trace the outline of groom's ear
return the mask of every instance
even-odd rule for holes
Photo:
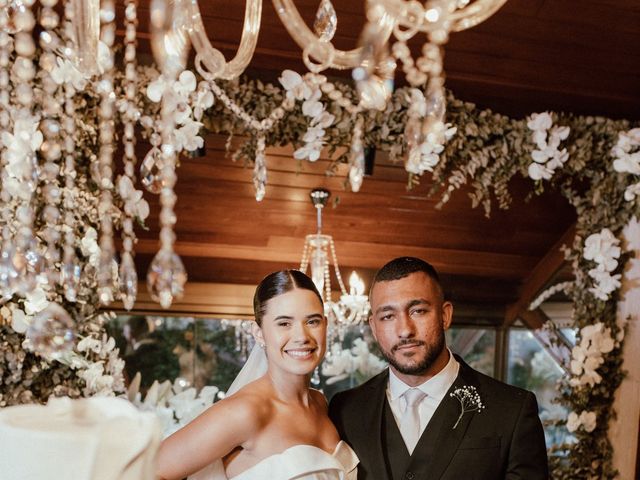
[[[453,311],[453,304],[449,301],[444,301],[442,305],[442,311],[443,329],[448,330],[451,325],[452,321]]]

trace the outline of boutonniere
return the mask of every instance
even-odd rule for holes
[[[455,429],[466,412],[478,411],[479,413],[484,407],[479,394],[474,386],[464,386],[456,389],[449,396],[456,398],[460,402],[461,410],[459,417],[453,427]]]

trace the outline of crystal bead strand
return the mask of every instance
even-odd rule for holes
[[[11,125],[11,106],[10,102],[11,88],[9,77],[10,58],[13,50],[13,39],[8,32],[11,19],[8,9],[8,0],[0,0],[0,130],[9,132]],[[0,255],[0,303],[9,300],[13,294],[12,284],[18,274],[12,262],[12,237],[9,225],[11,221],[12,212],[7,207],[2,210],[3,215],[0,221],[3,225],[2,232],[2,249]],[[3,153],[0,157],[0,167],[2,179],[2,186],[6,185],[7,176],[5,156]],[[11,200],[7,190],[3,189],[0,192],[0,198],[5,205]],[[3,146],[0,146],[0,152],[4,153]]]
[[[305,243],[303,247],[303,251],[299,270],[305,274],[309,263],[309,252],[310,248],[309,243],[307,239],[305,239]]]
[[[231,99],[226,94],[212,79],[209,79],[209,86],[214,95],[218,97],[228,109],[248,127],[257,133],[256,150],[254,161],[253,183],[256,192],[255,196],[257,201],[261,201],[264,197],[267,177],[267,171],[265,161],[265,134],[268,132],[284,118],[286,112],[291,111],[295,105],[295,101],[293,98],[285,97],[280,106],[276,107],[267,117],[261,120],[257,120]]]
[[[55,31],[59,23],[59,16],[54,9],[58,0],[41,0],[41,7],[39,20],[42,30],[39,35],[42,52],[39,59],[40,73],[44,95],[42,99],[42,118],[40,124],[40,130],[44,137],[40,150],[45,162],[42,168],[42,191],[46,205],[41,213],[45,224],[44,237],[46,242],[45,269],[49,278],[48,283],[53,286],[59,282],[58,264],[60,260],[60,254],[58,246],[60,240],[59,225],[61,215],[59,209],[61,193],[58,181],[60,174],[60,166],[59,161],[62,155],[61,139],[60,134],[61,126],[59,121],[62,114],[61,106],[63,102],[60,96],[61,90],[50,74],[51,69],[56,65],[56,56],[53,51],[60,45]]]
[[[135,103],[137,78],[136,51],[137,5],[137,0],[125,0],[125,50],[124,54],[125,70],[125,80],[124,84],[125,96],[125,109],[122,119],[124,130],[123,142],[124,146],[124,175],[129,178],[131,184],[135,185],[135,167],[136,163],[135,148],[135,124],[138,114],[137,108]],[[136,299],[138,278],[133,258],[133,248],[136,238],[133,228],[134,208],[125,208],[122,226],[123,230],[122,234],[123,250],[119,272],[120,288],[120,297],[126,310],[131,310]]]
[[[36,71],[32,60],[35,54],[35,45],[32,34],[36,22],[31,8],[35,0],[29,0],[23,2],[20,8],[14,8],[12,18],[16,33],[14,39],[14,45],[16,57],[11,70],[12,82],[16,87],[14,91],[15,108],[12,104],[12,115],[13,127],[21,135],[27,135],[36,134],[38,118],[32,115],[32,111],[35,101],[35,93],[32,87]],[[18,266],[18,275],[14,284],[14,289],[23,296],[35,287],[34,262],[30,262],[28,254],[34,252],[33,260],[37,260],[37,253],[35,249],[33,230],[34,213],[31,205],[37,185],[37,160],[35,149],[40,147],[24,138],[20,138],[21,142],[29,144],[27,149],[22,154],[22,174],[19,180],[28,192],[21,199],[15,213],[18,224],[14,242],[15,246],[13,264]]]
[[[267,172],[265,156],[265,138],[264,133],[260,132],[258,136],[256,144],[256,152],[254,161],[253,180],[255,192],[255,197],[257,201],[263,201],[266,192]]]
[[[113,0],[102,0],[100,12],[101,29],[100,36],[101,41],[106,45],[107,59],[101,78],[99,86],[101,96],[99,112],[99,134],[100,144],[98,160],[99,164],[99,174],[101,194],[98,207],[101,225],[100,240],[100,259],[98,277],[98,289],[99,299],[102,304],[106,305],[113,301],[113,269],[114,251],[112,213],[112,204],[113,174],[112,169],[114,130],[114,123],[113,119],[115,94],[113,84],[113,55],[112,51],[115,34],[115,6]]]
[[[187,277],[185,269],[179,256],[174,252],[175,234],[173,230],[176,220],[174,208],[177,199],[174,189],[177,178],[175,170],[176,153],[172,141],[172,133],[175,123],[174,113],[171,109],[172,102],[170,96],[175,94],[168,88],[163,94],[161,111],[162,165],[161,175],[162,187],[160,194],[160,203],[161,207],[160,218],[160,249],[152,261],[147,274],[147,286],[153,300],[159,302],[162,307],[166,309],[170,307],[173,301],[182,297]]]
[[[352,140],[350,149],[349,164],[349,180],[351,188],[353,192],[358,192],[362,184],[364,175],[364,165],[365,161],[364,156],[364,149],[362,143],[362,126],[363,120],[359,115],[353,129]]]
[[[347,293],[340,271],[338,263],[335,249],[335,245],[332,237],[330,240],[330,248],[333,260],[335,271],[336,277],[338,281],[340,289],[343,295]]]
[[[76,176],[75,163],[75,88],[71,82],[65,82],[64,87],[64,113],[63,117],[65,161],[64,168],[65,185],[63,198],[64,218],[64,224],[71,228],[65,228],[63,252],[63,262],[60,281],[64,291],[65,298],[71,302],[76,302],[81,273],[81,268],[75,253],[75,245],[76,241],[74,224],[76,224],[74,212],[75,208],[75,180]],[[65,2],[65,22],[64,29],[66,48],[70,52],[73,48],[73,2]]]

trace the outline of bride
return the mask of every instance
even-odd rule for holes
[[[327,403],[322,393],[309,387],[311,374],[321,361],[325,353],[327,321],[323,313],[322,299],[311,279],[297,270],[285,270],[271,273],[258,285],[254,298],[255,323],[253,329],[256,345],[245,365],[224,399],[216,403],[189,424],[166,439],[160,447],[157,462],[157,475],[162,480],[180,479],[198,472],[190,478],[201,480],[250,480],[268,478],[272,480],[355,480],[358,459],[348,445],[340,440],[337,432],[327,415]]]

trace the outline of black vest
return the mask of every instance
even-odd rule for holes
[[[385,463],[389,477],[393,480],[410,480],[427,479],[430,460],[433,456],[436,449],[436,442],[442,426],[443,420],[442,410],[439,405],[413,451],[410,456],[390,407],[387,399],[385,399],[382,420],[382,442],[385,455]]]

